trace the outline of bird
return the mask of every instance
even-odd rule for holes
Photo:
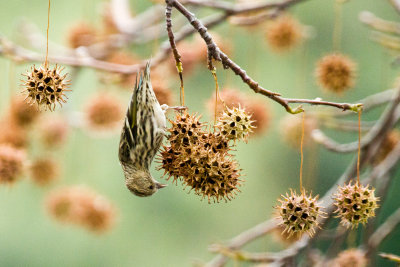
[[[151,164],[162,143],[163,139],[166,134],[166,118],[165,113],[168,108],[166,105],[160,105],[153,90],[150,78],[150,63],[148,62],[143,72],[137,74],[136,81],[127,110],[121,133],[119,148],[119,159],[125,178],[126,187],[135,195],[141,197],[151,196],[166,185],[160,183],[153,178],[149,170]]]

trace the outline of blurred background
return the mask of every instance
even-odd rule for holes
[[[0,266],[189,266],[196,262],[208,261],[213,255],[206,250],[211,243],[224,241],[271,217],[278,197],[290,188],[298,188],[300,153],[282,138],[284,129],[280,123],[287,113],[280,105],[260,96],[268,112],[269,122],[264,131],[250,138],[248,143],[239,143],[234,153],[240,165],[245,182],[236,198],[229,202],[209,203],[186,189],[162,178],[163,170],[157,171],[158,163],[153,163],[151,170],[154,177],[170,185],[150,198],[139,198],[132,195],[125,187],[123,174],[118,159],[119,128],[111,133],[99,134],[83,127],[70,127],[67,142],[55,151],[43,152],[43,147],[37,144],[38,127],[32,126],[28,151],[28,159],[46,155],[57,161],[61,168],[59,179],[46,186],[39,186],[32,182],[27,172],[16,184],[0,186]],[[251,29],[224,23],[213,30],[229,48],[229,55],[264,87],[292,98],[317,98],[341,102],[352,102],[392,87],[399,70],[391,66],[394,55],[369,39],[369,30],[359,22],[359,12],[366,10],[386,19],[395,21],[399,18],[388,1],[352,0],[343,6],[343,27],[341,51],[357,62],[359,70],[354,88],[338,96],[320,89],[315,80],[314,71],[317,60],[332,50],[332,35],[334,20],[333,1],[309,1],[292,7],[289,12],[308,28],[310,37],[288,53],[275,53],[265,41],[265,28],[263,24]],[[101,234],[93,233],[75,225],[57,223],[46,211],[45,199],[52,190],[72,185],[85,185],[110,201],[115,208],[116,222],[110,230]],[[53,0],[51,8],[49,39],[51,43],[68,46],[68,33],[72,25],[84,21],[98,28],[102,27],[102,12],[105,2],[100,0]],[[66,115],[84,111],[88,101],[99,92],[107,92],[117,97],[125,107],[131,92],[103,79],[104,73],[86,67],[76,71],[67,66],[64,71],[73,74],[72,91],[67,93],[69,100],[62,108],[57,107],[55,114]],[[355,155],[351,154],[340,155],[327,151],[315,144],[310,144],[305,150],[304,185],[316,194],[322,195],[334,184]],[[47,23],[47,0],[0,0],[0,35],[24,46],[19,28],[21,24],[35,24],[44,36]],[[203,113],[203,120],[212,122],[212,116],[205,105],[215,90],[214,81],[204,62],[199,62],[185,77],[185,103],[191,112]],[[22,90],[20,84],[21,74],[30,68],[31,63],[17,64],[1,56],[0,61],[0,113],[6,114],[11,98]],[[236,88],[242,92],[254,95],[238,77],[218,66],[217,71],[220,87]],[[400,187],[400,179],[395,179],[378,220],[382,222],[400,203],[396,190]],[[245,248],[255,251],[275,251],[285,246],[269,235]],[[396,229],[384,242],[378,250],[400,255],[400,229]],[[159,43],[154,42],[144,45],[132,45],[125,50],[143,59],[153,56]],[[173,104],[179,104],[179,81],[176,72],[160,78],[168,80],[168,87],[173,93]],[[152,6],[152,2],[131,0],[132,13],[137,14]],[[342,142],[354,141],[357,137],[355,133],[326,131]],[[364,120],[377,120],[382,108],[362,115]],[[395,266],[384,260],[379,260],[376,266]],[[306,110],[325,110],[330,108],[306,106]],[[210,10],[196,9],[200,16],[209,14]],[[321,243],[321,250],[328,245]],[[249,266],[242,263],[235,266]],[[168,116],[173,119],[173,111]],[[41,52],[45,51],[43,42]]]

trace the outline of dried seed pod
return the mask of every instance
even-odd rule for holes
[[[337,217],[341,217],[341,222],[344,226],[353,228],[357,228],[360,223],[364,225],[367,223],[368,219],[375,216],[375,209],[378,208],[377,201],[379,200],[374,193],[375,189],[373,187],[369,188],[369,185],[365,186],[365,187],[357,182],[356,181],[353,185],[351,180],[347,185],[339,186],[337,192],[334,196],[334,204],[336,207],[335,213],[338,213]]]
[[[68,187],[55,190],[48,195],[45,201],[45,205],[49,214],[56,220],[60,222],[76,224],[96,233],[102,233],[110,229],[113,225],[115,221],[115,211],[110,202],[100,195],[85,187],[79,186],[75,186],[71,187]]]
[[[171,177],[173,178],[173,182],[177,182],[184,173],[183,174],[184,169],[181,166],[182,162],[183,164],[182,154],[179,150],[177,151],[172,147],[163,146],[160,153],[160,158],[159,156],[158,161],[162,165],[158,168],[160,169],[164,169],[164,175],[168,175],[167,179],[168,181]]]
[[[0,184],[11,184],[17,181],[20,177],[22,173],[25,159],[25,153],[21,150],[15,148],[8,145],[0,145]]]
[[[12,121],[8,120],[7,120],[0,122],[0,144],[7,144],[16,148],[24,148],[27,146],[28,142],[28,138],[27,131],[23,128]]]
[[[323,217],[324,211],[323,213],[322,208],[317,202],[319,196],[312,197],[311,192],[308,196],[305,190],[298,196],[294,190],[290,190],[290,194],[286,193],[286,196],[282,195],[282,199],[278,200],[281,204],[275,207],[279,213],[280,224],[286,227],[282,233],[287,233],[289,238],[290,237],[295,234],[299,236],[305,233],[309,234],[311,237],[315,232],[315,228],[319,227],[319,218]]]
[[[216,126],[220,128],[221,134],[225,136],[231,140],[242,140],[247,141],[248,137],[253,130],[254,126],[252,125],[253,121],[251,120],[251,116],[243,109],[239,106],[240,107],[235,107],[231,109],[226,107],[222,115],[217,118],[217,122]]]
[[[97,130],[104,130],[113,129],[119,126],[124,116],[123,108],[120,101],[115,97],[111,95],[104,93],[99,93],[88,100],[85,109],[86,121],[90,129]]]
[[[340,252],[339,255],[335,258],[333,259],[332,264],[328,266],[330,267],[363,267],[367,266],[368,261],[365,254],[362,250],[353,248]]]
[[[186,112],[182,114],[177,113],[174,121],[170,121],[172,125],[168,130],[169,133],[168,140],[173,148],[178,151],[181,147],[188,147],[186,146],[197,144],[200,137],[205,133],[203,129],[204,125],[200,121],[200,117],[195,114],[191,115]]]
[[[340,94],[354,86],[356,73],[356,63],[350,58],[344,55],[338,53],[334,53],[325,56],[317,62],[315,73],[318,83],[324,88],[334,93]]]
[[[102,233],[107,231],[111,229],[114,224],[115,220],[115,212],[114,208],[109,201],[102,196],[94,195],[90,201],[83,201],[80,203],[81,207],[80,207],[78,216],[80,224],[87,229],[94,232],[98,233]]]
[[[229,139],[224,135],[219,132],[208,132],[210,133],[203,134],[200,139],[201,139],[201,143],[204,147],[206,149],[210,149],[213,153],[217,153],[224,154],[228,152],[230,150]]]
[[[83,46],[85,47],[94,44],[97,40],[97,33],[95,28],[91,25],[85,22],[78,22],[71,26],[68,32],[67,38],[68,44],[71,48],[77,48]]]
[[[33,106],[27,103],[26,102],[22,97],[14,97],[11,102],[9,113],[9,117],[12,122],[19,126],[26,127],[24,126],[29,126],[36,121],[40,114],[37,109]]]
[[[183,183],[194,190],[196,194],[208,199],[208,201],[212,200],[218,202],[223,199],[226,201],[232,199],[240,190],[237,188],[241,185],[240,174],[240,170],[238,167],[238,163],[229,156],[218,153],[214,153],[209,149],[205,149],[201,143],[200,145],[191,147],[190,151],[186,151],[184,165],[185,172],[183,176]]]
[[[302,35],[302,27],[300,23],[296,19],[290,16],[286,15],[285,16],[281,16],[274,20],[269,22],[267,26],[265,36],[268,43],[272,50],[278,52],[282,52],[287,51],[298,45],[301,41],[303,36]]]
[[[58,162],[50,158],[41,158],[36,160],[31,164],[30,169],[30,176],[33,181],[37,184],[41,186],[44,186],[49,184],[58,178],[59,173],[59,169]]]
[[[51,111],[55,110],[55,108],[57,101],[62,107],[62,103],[66,102],[65,97],[66,99],[65,91],[71,91],[66,88],[69,86],[68,81],[65,80],[67,74],[61,75],[62,68],[58,67],[57,65],[52,69],[51,69],[44,65],[43,65],[38,68],[34,67],[30,69],[32,70],[26,74],[27,79],[24,84],[26,89],[25,89],[29,103],[35,103],[39,109],[42,107]]]

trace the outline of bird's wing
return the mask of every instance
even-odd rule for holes
[[[134,88],[130,102],[128,106],[127,112],[121,134],[119,152],[119,158],[121,162],[131,162],[130,153],[136,146],[137,134],[137,109],[138,105],[137,100],[138,90],[142,87],[143,77],[141,74],[139,81],[136,79],[135,87]]]

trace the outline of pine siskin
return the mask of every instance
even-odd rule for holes
[[[154,180],[149,171],[151,163],[161,144],[165,134],[166,120],[164,112],[164,107],[162,108],[156,98],[150,80],[150,66],[148,62],[145,70],[140,76],[139,81],[136,81],[135,87],[132,96],[127,112],[121,135],[119,147],[119,158],[125,177],[126,186],[135,195],[142,197],[153,195],[157,190],[166,186]]]

